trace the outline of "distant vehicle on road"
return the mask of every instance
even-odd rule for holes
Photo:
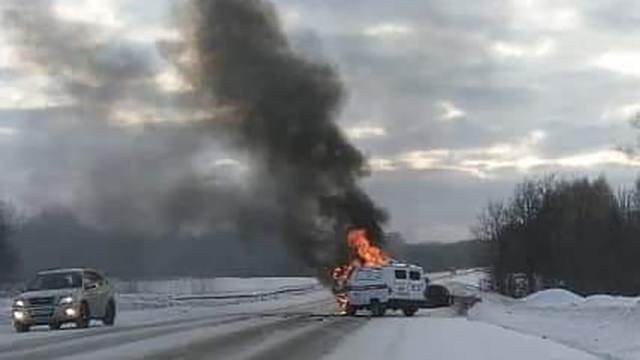
[[[387,309],[400,310],[407,316],[413,316],[418,310],[425,305],[424,293],[425,287],[425,282],[423,278],[423,270],[420,266],[393,262],[387,266],[377,267],[359,267],[354,270],[347,281],[345,289],[348,300],[346,311],[348,315],[354,315],[359,309],[369,309],[374,316],[383,316]]]
[[[15,298],[12,305],[12,316],[14,327],[17,332],[28,332],[33,325],[48,325],[52,330],[59,329],[64,323],[75,323],[77,328],[88,328],[91,319],[100,319],[105,325],[110,326],[114,324],[116,315],[115,290],[111,283],[98,271],[86,268],[74,268],[72,269],[60,269],[41,271],[31,280],[27,283],[25,291]]]
[[[521,298],[526,296],[533,292],[533,288],[526,273],[511,273],[506,276],[506,284],[507,294],[515,298]]]

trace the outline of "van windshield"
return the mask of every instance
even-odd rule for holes
[[[82,278],[80,273],[74,272],[67,273],[40,274],[27,283],[27,291],[44,290],[50,290],[81,287],[82,283]]]
[[[358,271],[356,276],[356,280],[359,281],[373,281],[380,280],[382,279],[382,275],[380,271],[376,270],[367,270],[365,271]]]
[[[420,272],[416,271],[411,271],[409,274],[410,279],[413,280],[419,280],[421,279],[421,275]]]
[[[396,270],[395,273],[395,278],[398,279],[405,279],[407,278],[407,274],[405,270]]]

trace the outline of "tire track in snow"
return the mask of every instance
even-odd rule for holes
[[[0,348],[0,359],[50,359],[120,346],[128,343],[146,340],[162,336],[191,330],[195,328],[208,328],[255,319],[296,315],[306,315],[322,306],[326,307],[333,302],[333,299],[321,299],[300,304],[278,307],[267,311],[226,313],[194,318],[172,320],[124,327],[102,328],[84,330],[68,329],[63,331],[70,333],[54,336],[49,336],[12,342]]]

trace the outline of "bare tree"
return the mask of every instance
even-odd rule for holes
[[[583,178],[564,180],[551,177],[541,180],[527,180],[516,186],[513,197],[502,203],[491,202],[481,214],[473,230],[478,239],[490,242],[493,250],[492,267],[495,281],[500,291],[505,292],[505,279],[512,273],[525,273],[532,283],[543,278],[549,286],[562,285],[582,294],[597,293],[640,294],[640,282],[635,274],[640,273],[640,265],[637,261],[640,255],[640,182],[636,182],[634,189],[614,192],[603,176],[595,179]]]
[[[10,205],[5,202],[0,202],[0,283],[4,282],[13,278],[13,273],[17,264],[17,257],[14,249],[10,244],[9,239],[15,227],[15,213]]]

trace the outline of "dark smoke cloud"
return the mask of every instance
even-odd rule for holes
[[[20,57],[22,72],[43,74],[51,78],[50,96],[60,99],[63,105],[21,113],[20,138],[11,157],[1,158],[10,172],[22,174],[12,183],[11,192],[19,194],[23,204],[36,209],[57,205],[69,208],[72,215],[87,224],[127,239],[139,239],[162,238],[166,254],[186,238],[210,239],[208,247],[203,241],[187,242],[191,246],[203,246],[203,252],[225,251],[230,238],[255,240],[264,259],[278,253],[290,253],[322,275],[346,254],[344,237],[347,226],[366,226],[378,240],[382,239],[380,225],[386,216],[358,186],[358,180],[366,174],[365,158],[341,134],[334,121],[343,99],[343,87],[332,67],[294,53],[282,32],[272,5],[263,1],[190,1],[183,23],[186,40],[160,43],[157,47],[147,47],[115,37],[99,25],[62,20],[55,15],[48,0],[16,1],[4,3],[4,21]],[[162,91],[154,79],[168,60],[190,82],[191,88],[177,93]],[[127,241],[119,241],[107,251],[113,254],[129,252]],[[145,124],[122,126],[123,114],[146,120]],[[65,216],[50,216],[33,228],[43,230]],[[243,167],[215,160],[227,157],[241,160]],[[223,242],[216,240],[215,234],[225,233]],[[38,231],[29,234],[31,240],[37,238]],[[147,259],[147,263],[164,263]]]
[[[289,244],[305,257],[313,266],[321,268],[335,264],[335,254],[344,249],[344,229],[350,225],[365,226],[380,238],[380,223],[386,217],[358,186],[358,179],[366,174],[365,160],[362,154],[344,138],[334,121],[344,95],[341,83],[331,66],[315,62],[293,52],[281,30],[273,6],[265,1],[251,0],[198,0],[193,2],[192,17],[195,26],[192,36],[200,67],[194,78],[199,89],[209,94],[218,103],[233,104],[240,118],[241,143],[256,157],[273,183],[284,214],[282,225],[283,235]]]

